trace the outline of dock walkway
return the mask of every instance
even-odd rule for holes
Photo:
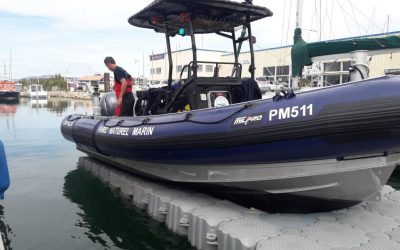
[[[376,250],[400,250],[400,193],[389,186],[384,187],[381,194],[382,200],[374,202],[365,202],[349,208],[325,213],[301,214],[270,214],[258,210],[246,208],[225,200],[221,200],[202,194],[191,191],[187,192],[147,181],[112,168],[105,164],[88,157],[80,157],[78,166],[88,171],[137,207],[145,209],[150,216],[161,223],[165,223],[166,227],[173,232],[186,237],[194,248],[208,250],[294,250]]]

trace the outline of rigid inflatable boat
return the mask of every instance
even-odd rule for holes
[[[111,113],[100,115],[69,115],[62,121],[61,132],[66,139],[75,143],[79,150],[121,169],[154,178],[179,183],[213,186],[214,191],[235,192],[258,194],[288,194],[325,200],[357,202],[376,198],[400,159],[400,78],[389,76],[359,81],[297,94],[283,91],[271,99],[259,99],[257,87],[254,86],[254,67],[253,39],[251,33],[251,22],[273,14],[268,9],[247,3],[240,3],[223,0],[195,0],[191,1],[173,0],[158,0],[128,20],[131,24],[165,33],[170,60],[169,83],[167,88],[138,93],[139,98],[136,109],[140,116],[132,117],[113,117]],[[215,33],[233,39],[235,59],[229,76],[220,76],[225,63],[217,63],[212,77],[201,77],[197,75],[196,51],[194,33]],[[191,35],[194,59],[187,66],[187,78],[181,81],[179,87],[174,89],[172,85],[172,64],[169,37],[178,34]],[[241,43],[247,39],[250,45],[251,59],[249,70],[252,77],[248,79],[241,79],[241,66],[238,62]],[[236,39],[234,29],[243,25],[244,35]]]

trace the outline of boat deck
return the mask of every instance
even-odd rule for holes
[[[88,171],[137,207],[145,209],[151,217],[162,223],[173,232],[187,237],[189,242],[197,249],[248,250],[264,250],[269,249],[280,250],[289,249],[306,250],[319,249],[341,250],[348,249],[354,250],[383,249],[400,249],[400,192],[386,185],[381,192],[381,200],[367,202],[345,209],[322,213],[302,214],[270,214],[259,210],[246,208],[225,200],[221,200],[191,191],[183,191],[147,181],[112,168],[103,163],[88,157],[80,157],[78,166]]]

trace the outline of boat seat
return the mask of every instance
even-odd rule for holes
[[[138,91],[136,92],[138,99],[135,106],[135,114],[138,116],[142,116],[158,114],[161,112],[159,111],[164,109],[166,104],[166,94],[167,88],[165,87],[161,87],[163,88],[152,88],[147,91]]]

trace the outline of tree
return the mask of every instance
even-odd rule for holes
[[[52,87],[54,86],[58,87],[59,90],[67,90],[66,82],[64,78],[59,74],[57,74],[49,78],[27,78],[19,80],[20,84],[21,82],[24,88],[32,84],[39,84],[43,85],[44,90],[48,91],[52,91]]]

